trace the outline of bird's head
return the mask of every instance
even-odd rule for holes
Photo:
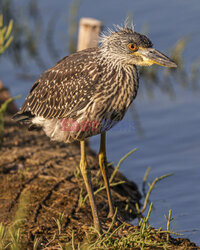
[[[111,31],[109,35],[102,36],[102,49],[112,60],[122,62],[126,64],[132,64],[142,66],[149,66],[153,64],[156,64],[167,67],[177,67],[177,65],[169,58],[157,50],[153,48],[153,44],[147,36],[137,33],[133,29],[129,28],[118,28],[118,31]]]

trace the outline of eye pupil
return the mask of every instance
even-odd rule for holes
[[[131,42],[128,46],[128,48],[132,51],[136,51],[137,49],[137,48],[136,44],[132,43]]]

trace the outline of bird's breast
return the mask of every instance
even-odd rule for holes
[[[107,130],[113,127],[118,121],[122,120],[124,116],[130,105],[136,96],[138,88],[138,76],[136,67],[132,68],[125,69],[123,68],[118,71],[116,70],[109,71],[106,75],[108,77],[101,82],[102,83],[93,100],[92,112],[89,113],[94,114],[95,119],[99,121],[104,124],[104,130]]]
[[[108,110],[112,111],[117,112],[119,113],[119,117],[122,119],[128,108],[134,99],[136,97],[139,83],[138,80],[138,75],[136,67],[128,67],[126,68],[122,68],[115,74],[117,74],[115,78],[116,79],[112,79],[112,83],[108,86],[105,92],[106,101],[108,104]]]

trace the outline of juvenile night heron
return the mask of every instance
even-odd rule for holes
[[[101,134],[100,148],[99,153],[99,163],[108,196],[109,212],[108,216],[113,216],[114,212],[107,173],[106,146],[105,147],[106,132],[122,119],[133,100],[136,96],[139,84],[139,77],[136,65],[143,66],[148,66],[153,64],[157,64],[168,67],[176,67],[175,63],[163,54],[152,48],[152,43],[147,37],[136,32],[131,28],[125,27],[112,31],[107,35],[103,36],[99,47],[87,49],[70,55],[59,61],[56,65],[44,72],[34,84],[21,109],[13,118],[30,125],[42,127],[45,132],[52,140],[61,141],[68,143],[76,140],[80,141],[81,151],[80,169],[84,180],[89,197],[95,228],[101,231],[101,226],[96,206],[86,159],[85,146],[85,139],[96,134]]]

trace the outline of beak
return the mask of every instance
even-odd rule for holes
[[[146,48],[141,51],[142,56],[148,61],[150,62],[148,63],[156,64],[167,67],[175,67],[173,68],[177,67],[176,63],[166,56],[160,52],[152,48]]]

